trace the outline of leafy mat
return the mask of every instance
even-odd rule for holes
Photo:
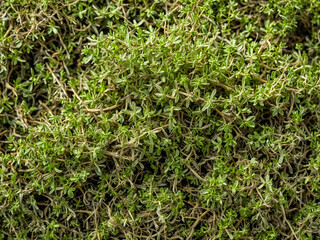
[[[244,1],[210,0],[108,0],[1,0],[0,8],[0,239],[262,239],[320,239],[320,138],[320,58],[320,2],[316,0],[248,0]]]

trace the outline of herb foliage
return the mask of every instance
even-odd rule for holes
[[[320,69],[319,64],[320,2],[316,0],[263,1],[213,0],[118,0],[40,0],[2,0],[0,7],[0,239],[318,239],[320,234],[320,138]]]

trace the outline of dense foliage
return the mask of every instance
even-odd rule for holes
[[[319,239],[320,233],[320,57],[320,0],[245,0],[153,0],[1,0],[0,8],[0,239],[305,239]]]

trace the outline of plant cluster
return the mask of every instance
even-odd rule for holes
[[[0,239],[260,239],[319,239],[320,233],[320,29],[320,1],[316,0],[152,0],[2,0],[0,6]]]

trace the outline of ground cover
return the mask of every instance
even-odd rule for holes
[[[127,0],[64,0],[2,0],[0,7],[0,239],[319,239],[320,231],[320,128],[320,58],[320,2],[315,0],[254,1],[208,0]]]

